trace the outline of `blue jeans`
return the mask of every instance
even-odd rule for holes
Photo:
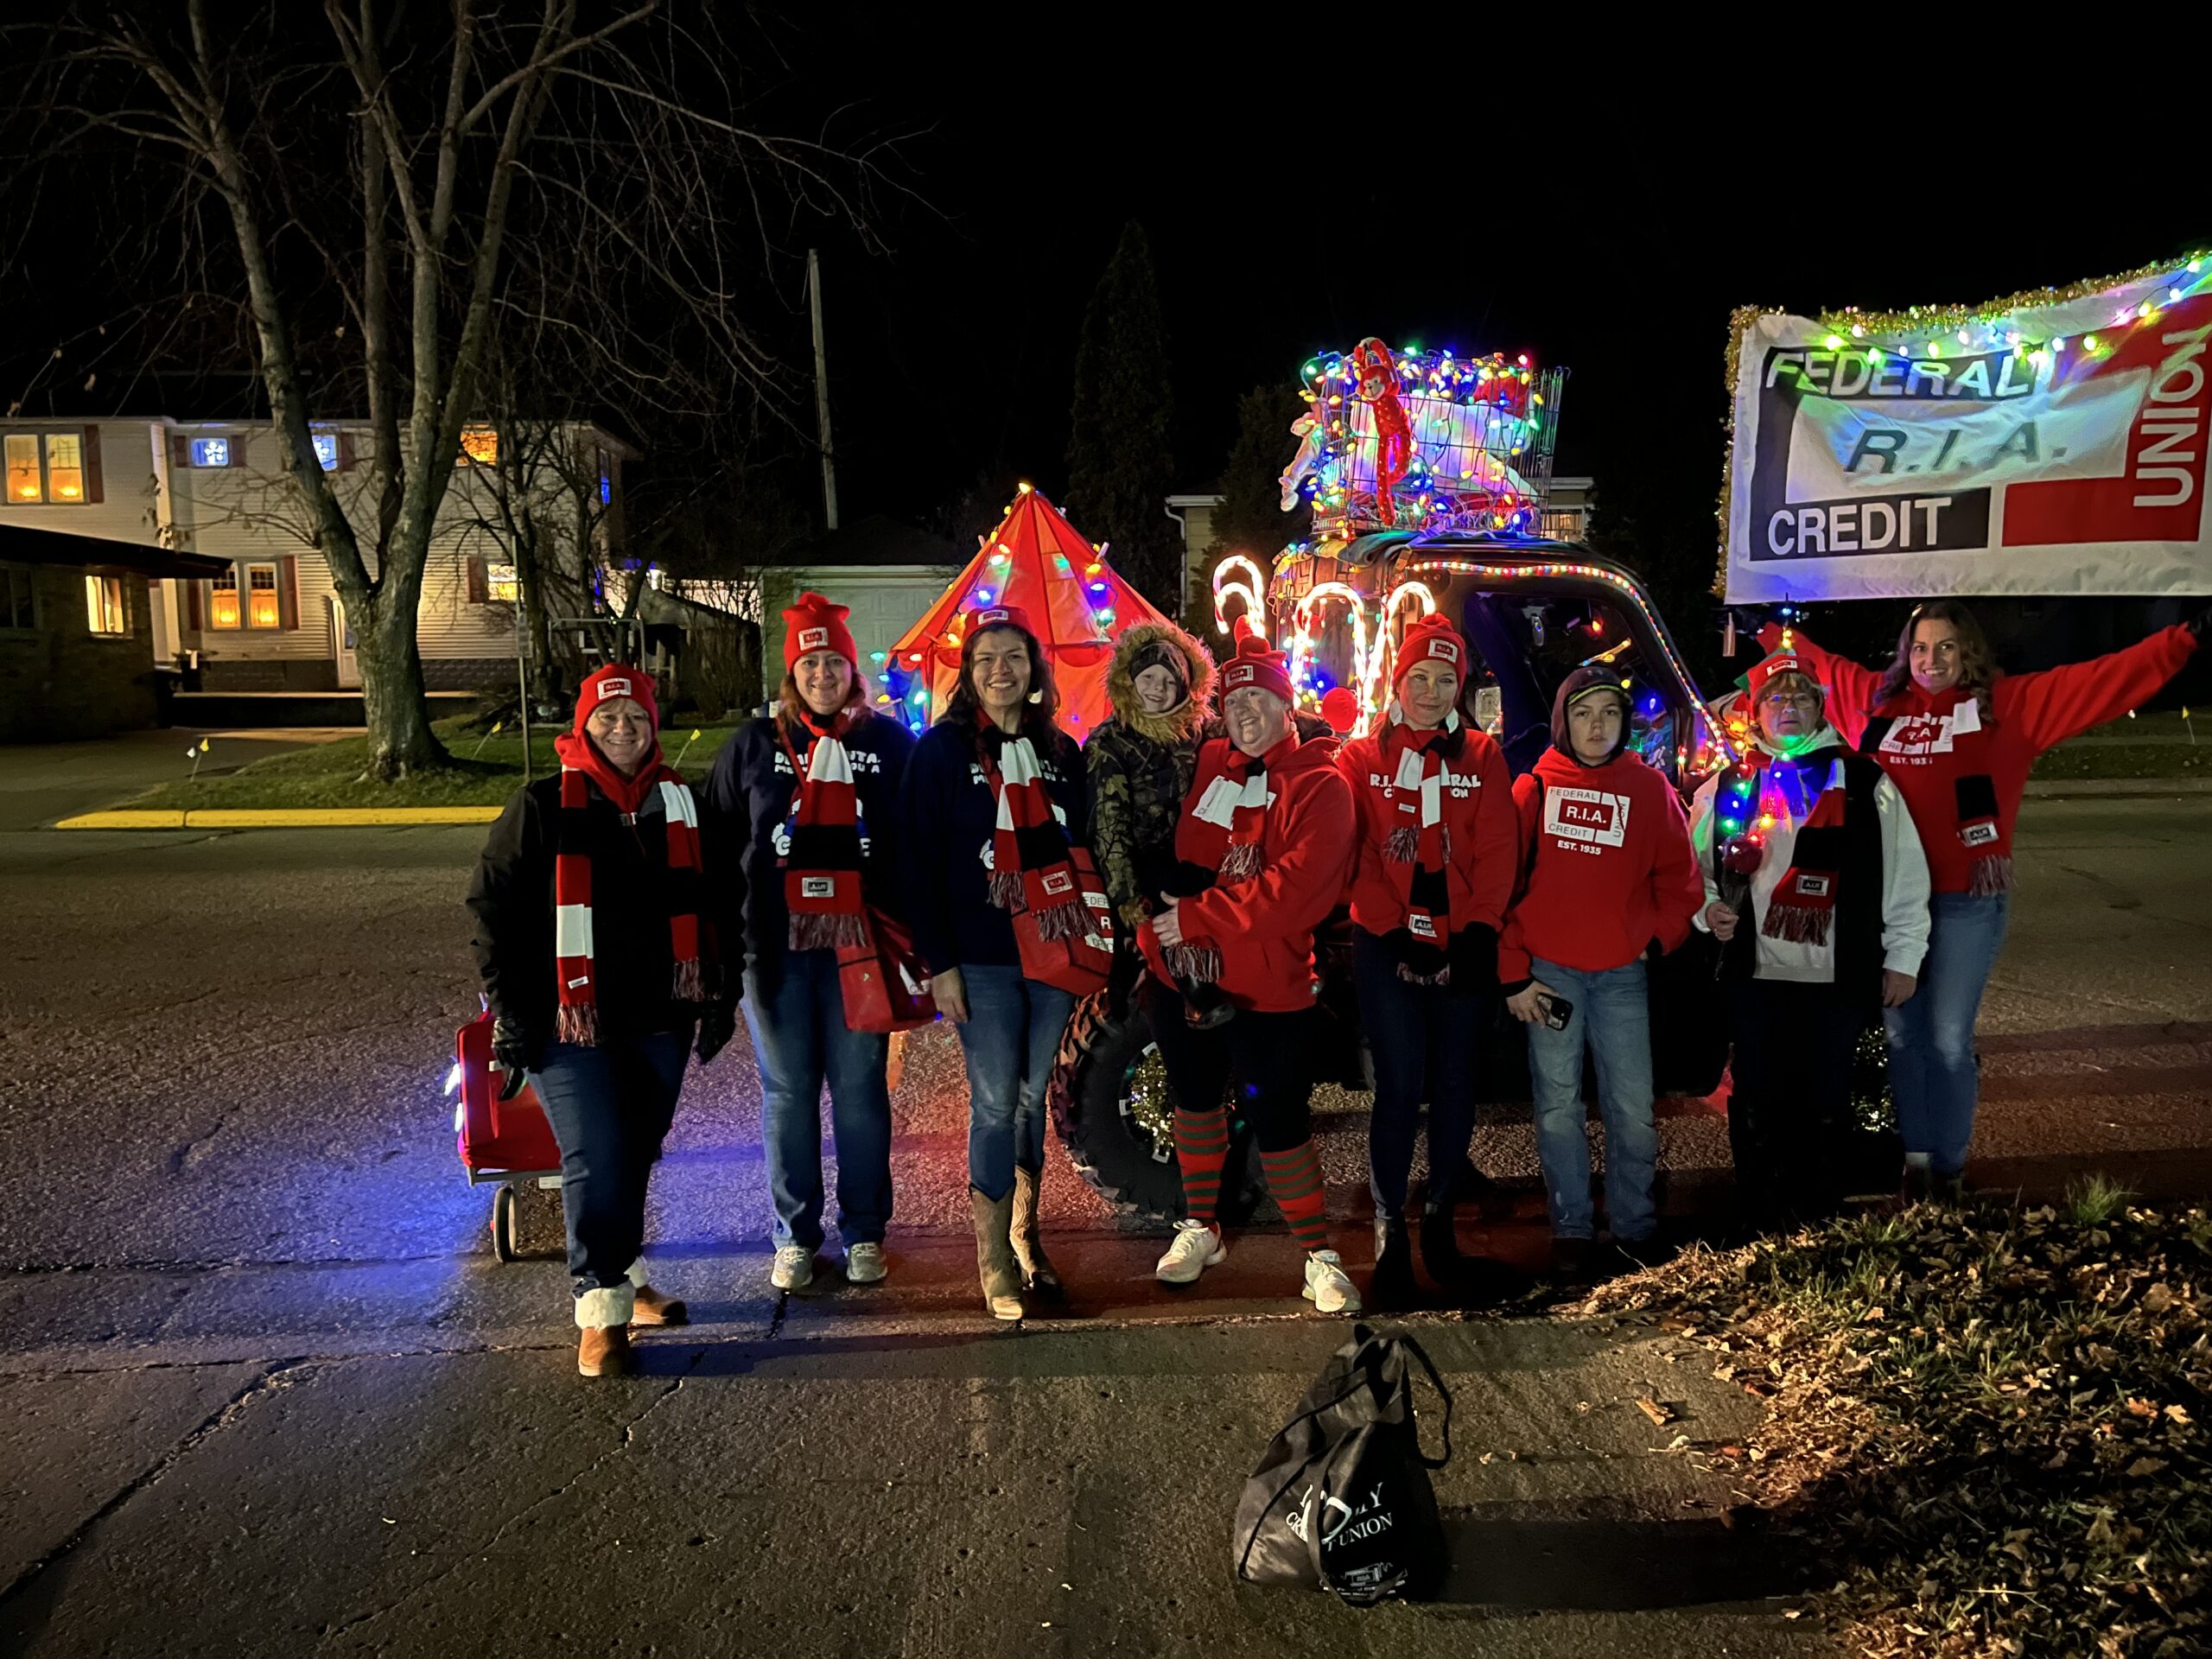
[[[1588,973],[1535,958],[1531,974],[1573,1005],[1572,1017],[1562,1032],[1539,1022],[1527,1026],[1537,1146],[1554,1236],[1584,1240],[1594,1236],[1582,1077],[1585,1045],[1594,1056],[1605,1139],[1605,1195],[1611,1229],[1617,1240],[1632,1242],[1650,1236],[1656,1224],[1652,1192],[1659,1141],[1653,1110],[1654,1088],[1645,964],[1640,959],[1613,969]]]
[[[1885,1013],[1891,1081],[1904,1151],[1926,1154],[1938,1176],[1956,1176],[1965,1166],[1978,1096],[1979,1063],[1974,1039],[1980,1001],[2008,928],[2010,893],[1936,893],[1930,899],[1931,937],[1914,997]]]
[[[562,1154],[563,1193],[569,1268],[576,1294],[621,1285],[642,1247],[647,1182],[672,1119],[690,1046],[689,1032],[678,1031],[586,1046],[554,1043],[530,1077]]]
[[[882,1243],[893,1205],[890,1160],[892,1123],[887,1080],[889,1036],[847,1029],[835,950],[787,951],[775,988],[763,992],[753,972],[746,974],[745,1016],[752,1035],[763,1092],[762,1139],[773,1211],[772,1237],[778,1249],[796,1243],[814,1251],[823,1244],[823,1188],[820,1102],[825,1079],[830,1093],[841,1235],[845,1243]]]
[[[1409,983],[1398,976],[1396,960],[1382,939],[1362,930],[1353,932],[1352,964],[1360,1013],[1374,1066],[1376,1087],[1370,1128],[1370,1187],[1379,1218],[1402,1214],[1408,1202],[1410,1172],[1422,1102],[1427,1102],[1429,1188],[1431,1202],[1444,1199],[1466,1160],[1473,1133],[1476,1058],[1484,1007],[1474,996],[1440,987]]]
[[[963,965],[961,969],[969,1017],[957,1027],[963,1047],[969,1089],[969,1176],[970,1186],[993,1202],[1012,1192],[1016,1167],[1039,1172],[1043,1165],[1046,1091],[1059,1044],[1075,1005],[1071,994],[1025,977],[1012,965]]]

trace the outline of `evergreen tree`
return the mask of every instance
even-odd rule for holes
[[[1109,543],[1109,556],[1122,575],[1157,607],[1172,614],[1178,607],[1182,548],[1165,507],[1172,480],[1169,373],[1160,305],[1147,238],[1134,219],[1128,223],[1087,308],[1077,360],[1068,460],[1069,488],[1065,511],[1077,527],[1094,541]]]

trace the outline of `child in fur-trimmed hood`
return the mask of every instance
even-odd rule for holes
[[[1211,716],[1216,665],[1204,645],[1186,631],[1165,620],[1132,626],[1118,639],[1107,681],[1113,716],[1096,729],[1084,747],[1092,795],[1092,844],[1102,879],[1116,912],[1132,932],[1166,897],[1176,896],[1174,839],[1181,806],[1194,779],[1198,743]]]

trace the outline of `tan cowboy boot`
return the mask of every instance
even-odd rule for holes
[[[1024,1288],[1054,1300],[1065,1294],[1063,1284],[1042,1248],[1039,1228],[1039,1193],[1041,1172],[1016,1167],[1010,1227],[1010,1246],[1023,1278]]]
[[[987,1307],[996,1319],[1016,1322],[1024,1317],[1024,1310],[1020,1297],[1021,1281],[1008,1235],[1014,1198],[1012,1193],[994,1201],[971,1187],[969,1199],[976,1235],[979,1277]]]

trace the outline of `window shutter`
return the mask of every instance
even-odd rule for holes
[[[189,435],[181,432],[172,432],[170,441],[172,467],[178,468],[188,468],[191,461]]]
[[[203,591],[206,584],[200,581],[194,580],[183,582],[187,604],[187,626],[191,632],[197,633],[204,631]]]
[[[483,604],[489,602],[488,575],[485,561],[481,557],[471,556],[466,561],[466,595],[468,603]]]
[[[87,426],[82,429],[80,442],[80,457],[82,484],[85,502],[99,503],[104,500],[101,464],[100,429],[97,426]]]
[[[277,581],[280,629],[296,632],[300,626],[298,562],[295,556],[281,556],[278,560]]]
[[[342,429],[338,434],[338,462],[336,471],[344,472],[352,470],[356,464],[356,455],[353,432]]]

